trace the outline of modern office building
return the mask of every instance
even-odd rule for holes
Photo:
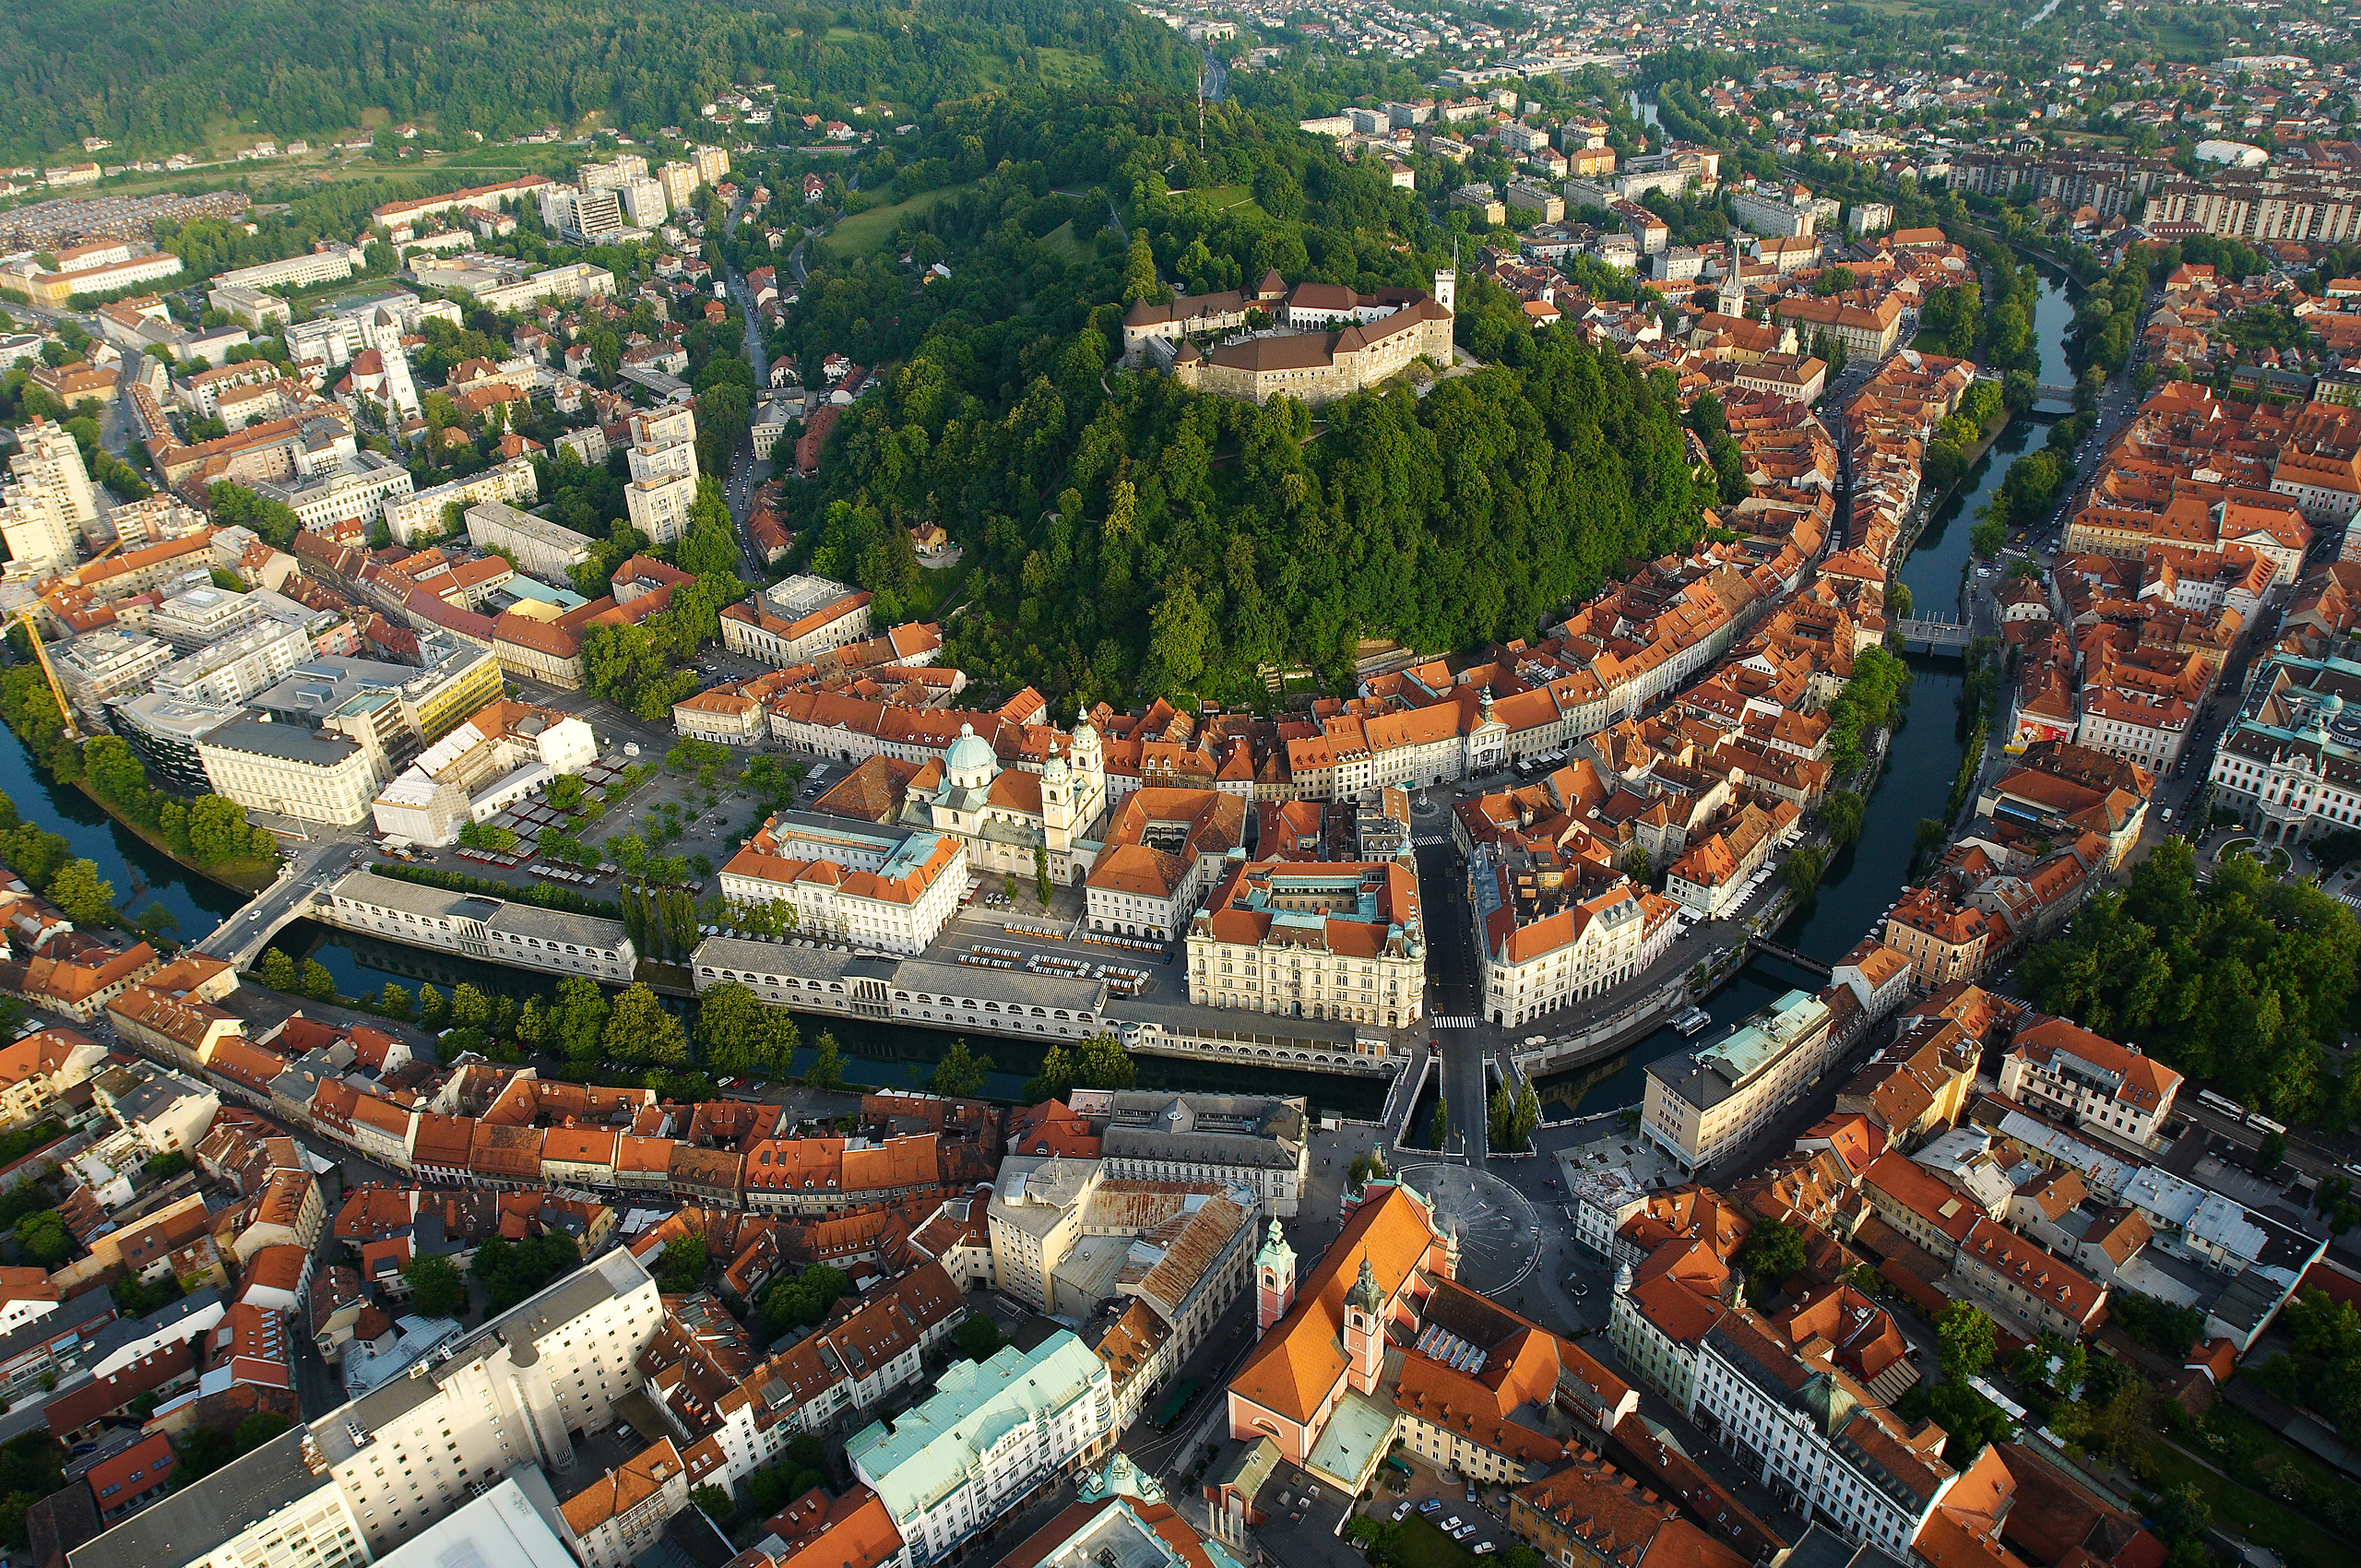
[[[114,731],[137,752],[157,785],[184,795],[202,794],[213,789],[197,744],[203,736],[240,715],[239,705],[152,693],[113,701],[108,705]]]
[[[245,807],[307,821],[350,826],[367,819],[371,803],[391,772],[384,752],[336,731],[303,729],[257,717],[235,719],[201,737],[197,747],[214,791]]]
[[[1686,1170],[1693,1172],[1742,1147],[1784,1107],[1830,1066],[1837,1046],[1832,1033],[1833,1014],[1826,1003],[1801,991],[1790,991],[1715,1043],[1669,1055],[1647,1066],[1642,1134],[1666,1150]]]
[[[197,648],[154,673],[152,691],[190,700],[243,703],[275,682],[312,656],[313,645],[303,627],[273,620],[248,626],[220,641]]]

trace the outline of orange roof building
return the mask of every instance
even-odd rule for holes
[[[1357,1423],[1390,1434],[1394,1412],[1376,1402],[1390,1346],[1413,1333],[1425,1296],[1456,1271],[1456,1247],[1439,1231],[1429,1202],[1402,1182],[1368,1183],[1337,1240],[1327,1248],[1297,1294],[1289,1255],[1285,1289],[1262,1290],[1259,1341],[1230,1382],[1227,1394],[1229,1434],[1244,1441],[1268,1437],[1287,1460],[1309,1466],[1340,1405],[1358,1401]],[[1339,1479],[1351,1491],[1382,1455],[1382,1443],[1364,1443],[1368,1451],[1343,1462],[1356,1472]]]

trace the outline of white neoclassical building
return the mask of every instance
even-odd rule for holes
[[[2251,681],[2245,710],[2223,738],[2210,772],[2217,803],[2237,812],[2247,826],[2269,844],[2294,843],[2338,830],[2361,826],[2361,664],[2335,657],[2309,658],[2280,653]]]

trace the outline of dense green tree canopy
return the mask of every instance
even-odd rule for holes
[[[907,8],[810,6],[778,0],[741,7],[701,0],[510,0],[493,19],[475,6],[404,6],[383,0],[267,0],[230,10],[176,0],[132,6],[120,0],[60,0],[19,12],[0,39],[0,156],[30,160],[96,134],[135,151],[197,150],[224,120],[289,137],[355,129],[373,110],[398,121],[430,118],[445,145],[459,147],[470,130],[494,139],[594,115],[634,134],[699,123],[698,107],[736,82],[771,80],[787,99],[848,107],[877,99],[922,106],[972,93],[993,82],[1038,81],[1056,62],[1077,73],[1181,83],[1191,76],[1177,33],[1106,0],[923,0]]]
[[[2193,849],[2168,838],[2137,866],[2127,889],[2097,895],[2061,935],[2033,949],[2022,970],[2025,988],[2041,1004],[2111,1039],[2130,1041],[2184,1074],[2215,1083],[2236,1099],[2266,1106],[2280,1117],[2350,1121],[2361,1106],[2361,1073],[2331,1084],[2322,1071],[2321,1043],[2339,1039],[2353,995],[2361,933],[2349,910],[2315,886],[2275,883],[2252,859],[2234,852],[2218,858],[2208,885],[2197,886]]]

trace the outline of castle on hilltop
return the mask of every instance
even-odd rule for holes
[[[1423,356],[1450,364],[1456,270],[1437,269],[1433,291],[1391,287],[1366,295],[1338,284],[1301,282],[1289,289],[1273,268],[1253,290],[1178,296],[1167,304],[1134,302],[1123,321],[1125,365],[1159,365],[1192,389],[1259,402],[1282,392],[1312,406],[1379,384]],[[1234,335],[1203,350],[1191,339],[1225,332]],[[1259,311],[1272,325],[1249,329],[1249,315]]]

